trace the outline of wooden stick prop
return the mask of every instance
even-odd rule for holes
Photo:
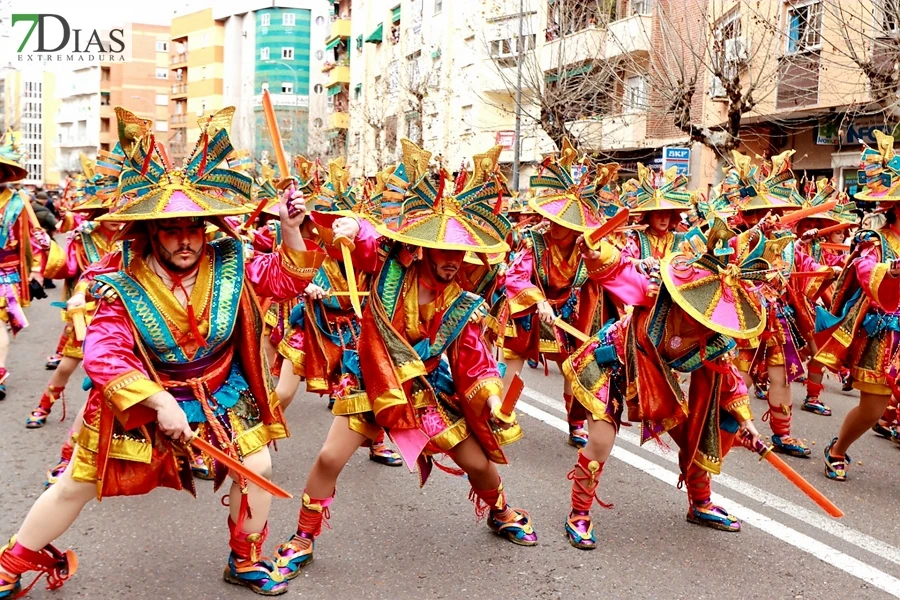
[[[573,326],[564,321],[560,315],[553,321],[553,325],[561,329],[574,337],[582,343],[589,341],[590,337]]]
[[[511,424],[515,422],[516,416],[514,409],[517,402],[524,388],[524,383],[519,374],[520,373],[516,373],[513,378],[508,389],[507,389],[502,402],[498,410],[493,410],[492,415],[496,418],[504,423]]]
[[[262,92],[262,103],[264,116],[269,133],[281,178],[286,179],[290,177],[290,168],[284,150],[281,136],[268,88]]]
[[[291,499],[292,495],[264,477],[252,471],[239,461],[222,451],[203,439],[195,435],[189,442],[197,449],[207,454],[211,457],[239,475],[245,478],[273,496],[280,498]]]
[[[775,454],[772,451],[772,447],[758,441],[751,446],[749,445],[750,435],[745,431],[742,436],[744,445],[761,456],[760,460],[765,459],[777,469],[783,475],[821,508],[832,517],[839,518],[843,517],[844,513],[825,496]]]
[[[599,246],[601,240],[627,222],[630,212],[628,208],[623,208],[599,227],[585,236],[585,242],[590,250],[596,250]]]
[[[793,212],[778,219],[777,226],[784,228],[811,216],[832,210],[837,206],[837,200],[831,200],[820,205],[810,207]]]
[[[819,229],[816,237],[823,237],[831,234],[837,232],[853,228],[859,226],[855,223],[842,223]]]
[[[831,250],[841,252],[845,252],[850,250],[850,247],[842,244],[828,243],[821,243],[820,246],[823,249]]]

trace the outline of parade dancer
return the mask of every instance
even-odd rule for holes
[[[378,218],[371,202],[356,198],[355,192],[349,188],[349,172],[340,159],[329,163],[327,180],[313,198],[317,209],[311,220],[322,235],[311,233],[309,238],[322,245],[328,255],[313,280],[304,292],[305,300],[298,302],[291,313],[288,329],[278,347],[279,354],[284,358],[276,391],[282,407],[286,408],[293,400],[301,381],[305,379],[308,392],[328,395],[331,409],[336,416],[349,418],[351,428],[366,436],[370,461],[389,466],[402,466],[401,457],[385,444],[383,430],[366,423],[358,415],[368,412],[358,410],[357,401],[340,393],[349,386],[358,390],[355,394],[358,399],[366,395],[359,385],[359,372],[357,350],[360,328],[359,320],[355,314],[347,278],[350,272],[354,274],[357,293],[368,294],[371,278],[378,266],[376,243],[378,237],[373,228],[367,228],[360,234],[357,220],[364,219],[377,224]],[[351,264],[345,264],[340,247],[335,242],[335,238],[354,240],[354,249],[350,252]]]
[[[561,365],[576,346],[569,335],[553,324],[558,315],[562,320],[589,335],[597,332],[608,316],[615,316],[615,307],[604,301],[603,290],[590,279],[576,243],[578,235],[591,231],[602,223],[597,195],[616,173],[615,169],[600,168],[597,174],[585,173],[577,184],[573,178],[572,169],[578,153],[565,139],[559,158],[545,160],[538,175],[531,177],[531,187],[545,191],[544,195],[533,197],[530,201],[531,208],[551,222],[544,234],[534,228],[525,233],[524,240],[506,274],[506,290],[508,299],[505,337],[498,345],[502,345],[506,367],[505,384],[516,373],[520,372],[525,361],[554,361]],[[566,380],[563,392],[569,428],[568,443],[581,448],[587,443],[586,414],[582,406],[574,401],[570,385]]]
[[[815,359],[834,372],[839,372],[842,367],[849,368],[854,388],[860,391],[859,404],[848,412],[838,434],[825,449],[825,476],[832,480],[845,481],[850,463],[849,448],[861,435],[876,425],[889,406],[892,394],[898,396],[897,378],[900,367],[897,356],[900,345],[900,271],[897,261],[900,256],[900,216],[897,203],[900,199],[900,175],[892,136],[876,131],[877,149],[864,147],[858,181],[865,188],[855,196],[857,200],[880,203],[886,210],[886,223],[878,230],[862,230],[856,234],[845,268],[837,283],[831,308],[832,318],[829,323],[819,322],[824,338]]]
[[[830,269],[821,267],[806,255],[795,250],[794,237],[787,230],[778,234],[780,247],[771,243],[767,249],[778,254],[772,257],[773,266],[781,275],[760,288],[766,296],[768,316],[766,330],[758,336],[738,340],[738,353],[734,363],[743,374],[746,385],[766,385],[765,395],[769,408],[762,418],[769,421],[773,434],[771,438],[774,449],[778,452],[797,457],[809,457],[811,451],[803,441],[791,435],[793,404],[790,384],[804,376],[801,354],[807,344],[798,324],[795,308],[789,297],[788,287],[793,271],[809,272]],[[790,167],[791,150],[771,158],[771,171],[765,176],[761,167],[752,164],[750,157],[733,150],[733,165],[722,184],[722,193],[737,210],[745,227],[754,227],[767,214],[778,215],[801,208],[803,199],[796,190],[796,181]]]
[[[200,122],[202,136],[184,169],[168,169],[154,160],[153,125],[116,106],[121,143],[129,162],[120,179],[119,200],[113,212],[99,219],[127,222],[122,271],[95,276],[94,288],[101,300],[84,341],[84,367],[93,385],[74,456],[62,477],[36,501],[19,531],[0,552],[0,599],[19,595],[21,576],[30,571],[47,574],[50,587],[58,587],[70,576],[76,565],[73,552],[61,553],[49,544],[69,529],[91,498],[145,494],[158,487],[194,490],[188,442],[197,434],[243,463],[248,470],[265,476],[272,470],[268,442],[287,436],[281,409],[275,402],[260,345],[261,321],[255,294],[283,299],[300,294],[321,262],[321,252],[307,247],[298,229],[306,214],[305,201],[298,193],[286,191],[282,205],[283,244],[272,254],[246,261],[240,240],[229,236],[207,243],[203,221],[212,220],[225,231],[224,217],[249,212],[242,202],[250,197],[250,179],[219,165],[231,149],[226,128],[235,109],[226,109]],[[282,594],[288,588],[280,574],[262,555],[271,495],[237,475],[229,494],[230,553],[225,569],[224,580],[266,595]],[[216,462],[216,480],[220,485],[228,476],[228,468]]]
[[[806,396],[801,406],[802,410],[829,417],[833,411],[819,399],[824,387],[823,383],[824,367],[814,358],[818,348],[815,336],[815,323],[818,299],[822,298],[827,307],[831,304],[834,277],[794,277],[789,283],[788,291],[797,311],[797,322],[807,342],[809,358],[807,365]],[[837,192],[828,180],[823,178],[816,182],[816,195],[802,207],[818,206],[832,199],[842,200],[834,209],[800,221],[795,229],[801,238],[796,245],[798,261],[805,255],[810,257],[814,263],[831,269],[834,274],[840,274],[847,257],[843,254],[821,246],[822,241],[818,233],[819,229],[836,225],[849,225],[856,222],[855,203],[846,201],[846,196]],[[829,237],[843,243],[844,230],[832,232]],[[841,380],[849,374],[841,372]]]
[[[685,189],[688,182],[687,176],[678,174],[675,166],[665,172],[661,184],[657,185],[657,175],[639,162],[637,180],[631,180],[622,185],[626,204],[633,207],[630,212],[643,216],[642,223],[647,229],[633,231],[622,254],[626,257],[640,263],[642,267],[650,265],[678,247],[684,235],[674,230],[680,222],[682,213],[691,210],[692,193]]]
[[[0,327],[0,401],[6,398],[6,381],[9,375],[6,364],[10,344],[7,326],[14,336],[28,325],[23,309],[31,303],[30,281],[43,285],[42,270],[50,244],[50,239],[39,224],[27,197],[20,191],[12,191],[7,184],[26,178],[28,172],[21,165],[24,156],[12,134],[8,132],[0,149],[0,321],[6,324]]]
[[[78,281],[85,271],[119,246],[114,239],[120,228],[120,224],[113,222],[95,222],[96,218],[108,211],[98,194],[104,195],[102,189],[111,187],[114,192],[116,180],[105,181],[102,175],[95,175],[91,164],[90,169],[91,183],[84,182],[85,189],[79,190],[81,201],[69,210],[85,216],[75,230],[69,234],[67,247],[63,252],[55,243],[51,244],[43,274],[45,278],[65,280],[63,291],[63,301],[79,296],[73,306],[85,306],[83,298],[90,284],[88,280]],[[26,420],[26,428],[33,429],[44,426],[55,402],[63,396],[67,382],[83,358],[81,341],[76,339],[75,330],[71,322],[66,323],[58,347],[58,354],[62,357],[41,397],[37,406]],[[88,305],[85,319],[87,323],[94,305]]]
[[[356,421],[387,429],[411,470],[416,466],[423,486],[434,466],[468,476],[477,517],[487,516],[489,529],[519,545],[535,545],[538,541],[527,512],[509,507],[496,465],[508,463],[500,445],[517,440],[522,433],[513,417],[501,422],[496,416],[503,387],[496,364],[483,338],[484,299],[463,291],[456,281],[465,252],[492,253],[509,250],[501,236],[510,226],[506,218],[493,212],[500,191],[493,181],[455,197],[449,194],[449,175],[443,174],[435,185],[426,173],[430,155],[403,139],[405,170],[416,183],[410,187],[396,231],[380,224],[376,230],[394,243],[385,247],[386,259],[375,279],[363,317],[359,343],[359,364],[366,397],[355,398],[356,389],[349,385],[341,394],[366,410]],[[338,473],[366,437],[349,419],[337,417],[311,472],[304,492],[296,535],[278,549],[278,564],[289,579],[313,559],[313,544],[330,512]],[[446,454],[459,466],[460,472],[436,462],[438,454]],[[369,225],[360,221],[361,231]]]
[[[615,249],[605,242],[585,253],[592,272],[612,271],[604,276],[631,289],[633,312],[604,328],[565,362],[562,370],[572,383],[576,399],[591,414],[591,436],[568,477],[572,481],[571,510],[564,526],[571,545],[587,551],[598,547],[590,511],[597,494],[600,476],[613,446],[624,403],[628,408],[628,419],[641,422],[641,443],[656,439],[667,431],[678,446],[682,482],[687,486],[689,505],[687,521],[724,531],[737,532],[742,526],[735,517],[711,501],[710,474],[718,474],[740,428],[749,432],[753,440],[757,438],[745,385],[729,359],[736,338],[758,335],[765,328],[765,312],[755,289],[755,281],[764,278],[769,265],[762,258],[762,238],[757,231],[737,237],[717,218],[707,238],[696,229],[686,234],[695,240],[682,251],[665,256],[650,278],[636,276],[632,263],[620,259]],[[678,372],[691,374],[687,396],[679,382]]]

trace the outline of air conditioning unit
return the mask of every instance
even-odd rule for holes
[[[749,59],[749,43],[744,37],[725,40],[725,60],[729,63],[746,63]]]
[[[727,101],[727,93],[720,78],[716,76],[712,76],[710,82],[709,93],[712,100],[717,101]]]

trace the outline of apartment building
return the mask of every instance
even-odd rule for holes
[[[0,131],[10,131],[19,132],[21,148],[26,152],[24,166],[29,174],[23,183],[31,185],[45,185],[52,187],[58,186],[61,178],[57,164],[56,131],[55,117],[59,104],[56,98],[56,78],[54,72],[41,72],[36,70],[22,71],[6,68],[0,77]]]

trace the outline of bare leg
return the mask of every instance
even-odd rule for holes
[[[275,345],[271,340],[270,335],[264,335],[261,339],[262,345],[267,361],[267,365],[274,365],[277,357],[277,349]]]
[[[289,360],[285,360],[282,364],[276,389],[276,394],[283,409],[286,409],[292,402],[302,380],[300,376],[294,373],[292,364]]]
[[[5,367],[10,343],[9,336],[4,322],[0,321],[0,368]]]
[[[590,435],[587,444],[581,453],[590,460],[596,461],[600,463],[605,463],[608,459],[614,446],[617,433],[615,426],[607,421],[594,421],[591,417],[587,421]]]
[[[844,457],[850,446],[875,424],[883,414],[890,400],[890,395],[878,395],[861,391],[859,404],[849,411],[843,423],[837,440],[830,449],[833,457]]]
[[[50,386],[64,388],[67,384],[72,375],[78,367],[81,362],[81,359],[65,356],[61,360],[56,370],[54,371],[48,384]]]
[[[470,436],[454,448],[449,454],[454,461],[467,474],[473,488],[479,490],[496,489],[500,484],[500,477],[495,464],[490,462],[484,451],[475,438]]]
[[[508,389],[515,375],[521,373],[524,365],[524,360],[519,358],[504,359],[504,362],[506,366],[506,372],[503,379],[504,389]]]
[[[333,421],[325,441],[309,473],[306,483],[305,491],[311,498],[324,498],[331,497],[335,490],[337,479],[345,465],[356,451],[365,441],[367,437],[349,428],[349,421],[346,417],[336,416]]]
[[[243,526],[243,531],[247,533],[259,533],[265,528],[271,506],[272,496],[251,482],[248,486],[248,500],[252,516],[246,519]],[[267,447],[244,458],[243,463],[250,470],[267,478],[271,478],[272,465],[270,452]],[[241,494],[240,486],[236,480],[235,474],[231,473],[232,478],[235,479],[230,490],[230,514],[232,521],[237,522],[240,508]]]
[[[59,537],[71,527],[86,504],[96,496],[96,485],[91,483],[75,482],[70,475],[75,463],[70,463],[57,483],[45,491],[35,502],[16,536],[19,543],[31,550],[38,551]]]

